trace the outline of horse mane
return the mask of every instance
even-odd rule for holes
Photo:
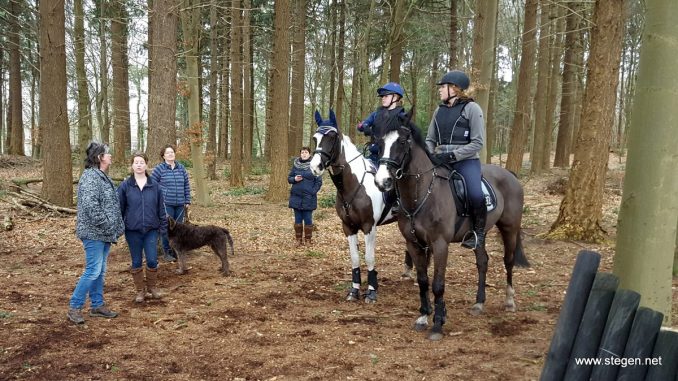
[[[409,117],[405,118],[398,115],[394,115],[393,117],[389,118],[384,128],[384,134],[388,133],[386,132],[397,131],[401,127],[409,128],[412,139],[424,151],[433,164],[438,165],[442,164],[438,160],[435,156],[430,153],[426,147],[426,142],[419,128]]]

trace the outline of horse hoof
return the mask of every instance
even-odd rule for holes
[[[439,341],[443,338],[443,334],[439,332],[431,332],[428,337],[430,341]]]
[[[178,269],[173,272],[176,272],[174,273],[178,275],[182,275],[186,274],[187,271]]]
[[[471,315],[476,316],[477,316],[481,315],[484,311],[484,309],[483,304],[479,303],[477,303],[473,305],[473,306],[470,310]]]
[[[358,301],[360,297],[359,296],[359,289],[355,288],[352,288],[349,292],[346,298],[346,301]]]
[[[365,296],[365,300],[364,298],[365,303],[370,304],[376,303],[377,299],[377,292],[376,290],[372,290],[370,289]]]
[[[418,332],[420,332],[424,331],[428,328],[428,324],[423,324],[415,323],[414,326],[414,330]]]
[[[428,319],[427,315],[422,315],[415,321],[414,328],[417,331],[423,331],[427,329],[428,327]]]
[[[505,306],[505,311],[508,312],[516,312],[516,308],[515,304],[508,304],[506,305]]]

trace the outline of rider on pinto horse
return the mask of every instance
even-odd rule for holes
[[[383,136],[383,126],[388,125],[387,121],[391,118],[400,116],[404,117],[406,113],[400,102],[404,96],[404,90],[401,85],[395,82],[390,82],[377,89],[377,95],[381,101],[381,106],[364,120],[357,125],[356,129],[372,139],[368,145],[368,150],[370,153],[368,157],[376,168],[378,165],[378,145],[375,140]],[[398,208],[395,189],[386,194],[385,200],[387,204],[393,205],[393,213],[397,212]]]

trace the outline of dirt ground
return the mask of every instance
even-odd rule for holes
[[[514,280],[518,310],[514,313],[503,312],[505,278],[500,239],[493,229],[487,244],[491,255],[486,312],[477,318],[468,313],[475,296],[476,270],[472,252],[451,244],[445,297],[448,313],[444,340],[433,342],[412,329],[419,305],[417,284],[401,278],[404,241],[394,224],[378,230],[377,265],[380,281],[378,304],[351,303],[344,300],[350,281],[350,264],[346,241],[333,208],[323,207],[315,212],[316,229],[313,247],[295,248],[291,213],[286,203],[270,204],[263,199],[267,175],[249,175],[246,189],[232,190],[224,180],[210,182],[212,207],[192,207],[192,221],[229,228],[235,241],[235,256],[230,258],[232,277],[223,277],[216,271],[220,263],[212,253],[202,249],[189,256],[190,273],[180,276],[173,274],[174,264],[161,262],[159,280],[165,298],[135,305],[133,283],[128,270],[131,260],[123,239],[111,252],[104,295],[109,306],[121,314],[115,319],[87,318],[86,325],[76,326],[66,320],[67,302],[83,269],[84,252],[74,233],[75,217],[33,211],[32,215],[13,206],[6,192],[10,178],[40,177],[40,163],[0,157],[0,218],[10,214],[16,227],[0,234],[0,379],[32,380],[124,380],[395,380],[534,380],[538,378],[578,250],[598,250],[603,256],[601,269],[610,270],[623,170],[616,157],[611,157],[606,189],[603,226],[610,234],[609,244],[593,245],[576,242],[556,242],[539,239],[556,217],[562,195],[557,193],[559,180],[568,173],[556,170],[539,178],[521,178],[525,187],[524,246],[532,268],[516,270]],[[327,178],[319,197],[326,200],[335,190]],[[678,297],[674,291],[673,316],[678,316]]]

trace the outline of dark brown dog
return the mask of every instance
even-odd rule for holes
[[[221,271],[225,277],[229,274],[229,265],[227,257],[227,249],[229,245],[231,250],[231,255],[234,255],[233,242],[231,236],[228,230],[217,226],[210,225],[200,226],[188,223],[181,223],[176,221],[172,218],[168,217],[168,237],[171,246],[177,254],[178,262],[177,274],[186,274],[186,269],[185,256],[186,252],[205,246],[209,246],[220,259],[222,263]]]

